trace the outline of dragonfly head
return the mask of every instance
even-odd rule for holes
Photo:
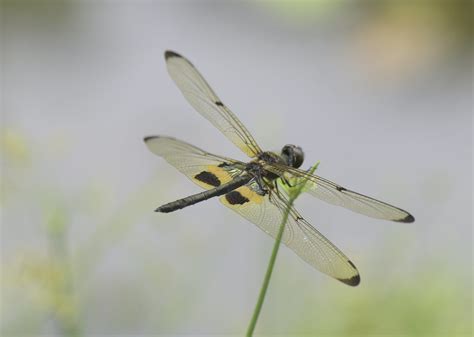
[[[287,165],[295,168],[299,168],[302,164],[304,160],[304,153],[301,147],[289,144],[286,144],[282,149],[281,153],[281,157],[283,158]]]

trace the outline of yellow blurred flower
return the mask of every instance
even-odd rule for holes
[[[5,293],[12,292],[17,288],[21,288],[26,301],[30,302],[33,307],[45,312],[53,312],[61,322],[68,324],[76,319],[78,312],[75,298],[71,289],[69,271],[66,264],[59,259],[51,258],[35,252],[31,253],[24,253],[20,256],[14,259],[13,263],[2,266],[2,289]]]
[[[14,130],[10,129],[4,129],[2,133],[2,143],[1,147],[2,153],[2,157],[5,156],[4,160],[10,162],[14,161],[18,163],[25,163],[29,161],[30,157],[30,151],[28,147],[27,142],[24,136],[18,132]]]

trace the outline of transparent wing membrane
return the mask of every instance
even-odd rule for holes
[[[288,224],[294,228],[299,228],[293,230],[293,239],[289,246],[292,249],[304,260],[317,269],[324,273],[337,279],[342,282],[351,286],[357,286],[360,282],[359,272],[353,263],[340,250],[309,223],[292,207],[290,213]],[[280,210],[286,209],[287,205],[287,200],[281,200],[280,197]]]
[[[349,285],[354,286],[358,285],[360,281],[359,273],[353,263],[335,246],[311,225],[292,207],[288,219],[282,239],[282,243],[291,249],[301,258],[312,266],[320,271]],[[276,238],[279,230],[279,227],[283,219],[285,210],[288,206],[288,201],[284,195],[270,191],[270,194],[262,196],[258,194],[259,188],[257,184],[251,182],[247,186],[243,186],[236,190],[249,201],[241,203],[230,203],[229,200],[241,200],[237,198],[230,199],[227,195],[220,197],[222,203],[256,225],[271,237]]]
[[[275,173],[286,177],[290,179],[293,177],[306,178],[308,181],[305,186],[304,191],[326,202],[346,208],[358,213],[371,217],[381,219],[409,223],[414,221],[414,217],[406,211],[399,208],[378,200],[358,193],[345,188],[324,178],[310,174],[302,170],[276,164],[268,165],[267,169]]]
[[[187,59],[176,53],[168,50],[165,55],[168,72],[183,94],[186,99],[201,115],[207,119],[238,147],[250,157],[255,157],[262,151],[249,132],[234,114],[222,102],[199,72]]]
[[[211,189],[228,182],[235,176],[240,174],[245,164],[238,161],[209,153],[183,141],[171,137],[159,136],[145,137],[145,142],[151,152],[163,158],[169,163],[185,175],[196,184],[206,189]]]

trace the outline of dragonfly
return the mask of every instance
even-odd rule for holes
[[[360,282],[360,275],[354,263],[340,250],[300,215],[293,205],[289,203],[289,190],[296,181],[305,181],[304,192],[331,204],[341,206],[355,212],[374,218],[411,224],[415,218],[405,210],[353,191],[307,171],[300,169],[304,159],[304,153],[301,147],[290,144],[284,146],[280,153],[262,150],[248,130],[231,110],[225,105],[191,62],[176,52],[166,50],[165,57],[167,71],[191,106],[209,121],[250,158],[247,162],[212,154],[188,143],[169,136],[145,136],[144,141],[151,152],[163,158],[192,181],[201,187],[204,191],[163,205],[157,208],[157,212],[167,213],[175,211],[211,198],[218,197],[220,202],[257,226],[270,236],[276,239],[285,211],[290,211],[281,242],[296,253],[299,257],[318,270],[350,286],[357,286]]]

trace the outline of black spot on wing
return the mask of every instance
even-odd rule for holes
[[[224,105],[221,101],[217,101],[214,103],[218,106],[224,106]]]
[[[348,190],[347,189],[341,186],[337,186],[336,188],[339,192],[344,191]]]
[[[216,187],[221,185],[221,183],[218,177],[212,173],[211,172],[203,171],[202,171],[194,177],[195,179],[205,183],[212,186]]]
[[[231,191],[225,195],[225,197],[228,203],[232,205],[241,204],[243,204],[249,201],[249,199],[243,196],[242,195],[240,192],[236,191]]]

